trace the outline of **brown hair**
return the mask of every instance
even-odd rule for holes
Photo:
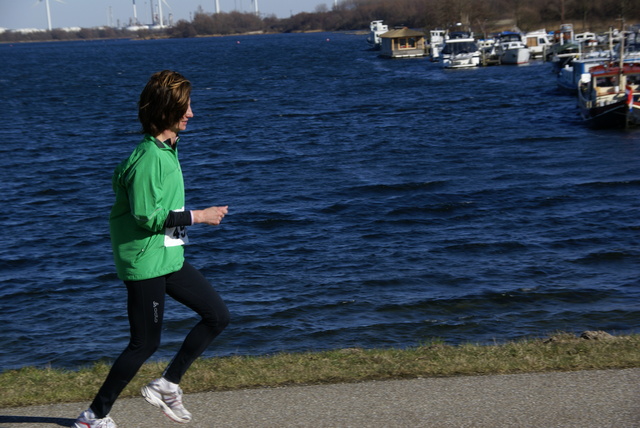
[[[138,116],[145,133],[156,136],[175,125],[186,113],[189,106],[191,90],[191,83],[180,74],[174,71],[165,70],[152,75],[149,81],[140,95]]]

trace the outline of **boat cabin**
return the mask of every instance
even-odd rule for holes
[[[546,30],[537,30],[525,34],[525,44],[530,50],[532,57],[537,57],[544,56],[546,52],[552,45],[552,43],[547,34]]]
[[[381,35],[381,51],[380,56],[390,58],[397,58],[420,57],[425,56],[426,49],[425,36],[423,32],[416,31],[405,27],[405,28],[391,30]]]
[[[592,68],[590,73],[586,73],[581,76],[581,81],[584,89],[590,84],[590,88],[595,91],[597,96],[603,96],[609,94],[621,94],[629,90],[633,93],[637,94],[640,89],[640,64],[634,63],[627,63],[621,70],[619,66],[611,65],[601,65]]]
[[[640,125],[640,63],[624,63],[618,64],[611,63],[592,67],[589,73],[584,73],[581,77],[578,93],[578,103],[583,119],[596,128],[615,127],[627,127]]]
[[[380,49],[381,43],[380,35],[388,31],[388,25],[383,24],[383,20],[378,20],[374,21],[371,21],[370,26],[370,33],[367,39],[367,41],[374,50]]]
[[[563,45],[568,43],[572,43],[574,40],[574,33],[572,24],[562,24],[559,30],[555,30],[553,41],[558,44]]]
[[[520,33],[508,31],[504,31],[504,32],[498,34],[498,39],[499,43],[512,43],[514,42],[523,43],[522,39],[522,35]]]

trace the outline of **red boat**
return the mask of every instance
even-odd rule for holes
[[[578,103],[583,119],[595,128],[610,128],[614,127],[623,128],[640,126],[640,63],[632,63],[614,64],[610,63],[591,68],[589,73],[584,74],[581,78],[578,94]]]

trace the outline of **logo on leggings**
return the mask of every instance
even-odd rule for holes
[[[153,301],[154,319],[154,323],[158,323],[158,309],[159,303],[155,301]]]

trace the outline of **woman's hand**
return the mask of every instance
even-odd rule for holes
[[[194,223],[204,223],[210,225],[219,225],[224,217],[228,211],[228,206],[217,207],[213,206],[202,210],[192,210],[193,215]]]

